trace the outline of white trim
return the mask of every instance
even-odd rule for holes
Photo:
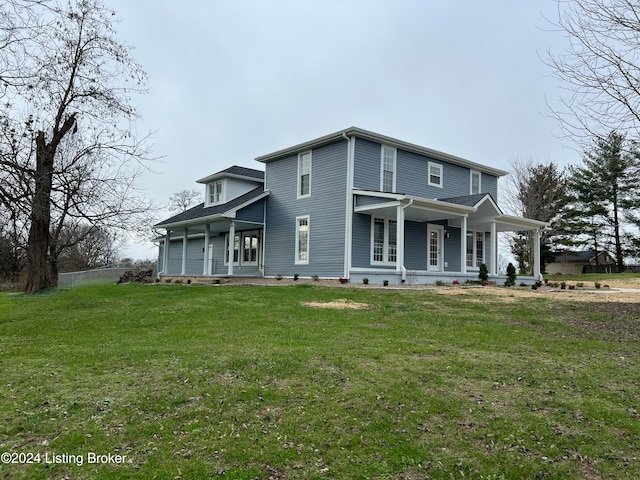
[[[214,181],[207,184],[206,200],[205,207],[209,207],[214,206],[221,205],[225,203],[225,199],[226,183],[225,179],[221,179]],[[220,191],[218,200],[212,200],[212,197],[216,197],[217,193],[212,194],[211,189],[220,184]]]
[[[398,251],[398,219],[384,216],[371,215],[370,252],[370,265],[397,267]],[[382,251],[383,261],[375,260],[375,254],[374,250],[375,240],[375,223],[376,219],[383,220],[383,242]],[[389,238],[390,230],[389,225],[391,221],[396,222],[396,241],[395,248],[396,246],[395,254],[396,258],[393,260],[389,260],[390,251],[389,246],[390,248]]]
[[[295,236],[295,265],[309,265],[310,249],[310,215],[305,215],[296,217]],[[300,220],[306,220],[307,224],[306,253],[306,259],[300,259],[299,241],[300,241],[299,235],[300,233]]]
[[[296,198],[298,199],[311,197],[312,177],[312,151],[308,150],[299,154],[298,157],[297,182],[297,187]],[[301,194],[301,190],[302,184],[301,180],[302,174],[301,167],[303,158],[308,154],[309,158],[308,185],[309,193],[305,194]]]
[[[347,141],[347,173],[346,186],[347,190],[346,205],[345,237],[344,266],[343,278],[349,278],[352,259],[352,246],[354,202],[353,186],[354,170],[354,149],[355,139],[344,136]]]
[[[444,226],[437,224],[427,224],[427,271],[431,273],[436,272],[444,272]],[[432,232],[435,232],[437,236],[438,248],[437,254],[438,266],[433,266],[430,264],[431,260],[430,256],[431,252],[431,236]]]
[[[482,241],[482,254],[481,263],[486,263],[486,232],[482,230],[479,230],[471,228],[467,228],[464,233],[465,242],[467,243],[464,254],[464,260],[463,264],[467,271],[471,271],[474,272],[479,271],[479,266],[477,256],[477,235],[481,233]],[[471,265],[469,267],[467,264],[467,250],[470,246],[472,251]],[[471,246],[465,240],[470,232],[472,237]]]
[[[470,195],[480,194],[482,191],[482,187],[481,183],[482,179],[482,174],[480,171],[472,169],[471,171],[470,169]],[[473,191],[473,181],[474,175],[478,175],[478,191],[476,192]]]
[[[444,178],[443,180],[444,173],[444,169],[442,164],[430,161],[428,163],[427,178],[427,182],[428,186],[431,186],[439,188],[443,188]],[[431,167],[435,167],[439,168],[440,172],[439,177],[441,182],[437,183],[431,181]]]
[[[380,151],[380,192],[386,192],[390,193],[396,191],[397,167],[397,148],[382,144]],[[391,190],[385,190],[384,185],[385,160],[385,159],[385,149],[389,150],[393,153],[392,164],[392,181]]]

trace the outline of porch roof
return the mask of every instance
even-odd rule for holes
[[[354,195],[375,199],[375,203],[361,204],[354,207],[354,212],[387,217],[395,217],[399,206],[404,207],[406,220],[422,222],[447,221],[454,225],[460,225],[459,220],[464,217],[468,218],[467,228],[472,229],[482,229],[489,232],[491,223],[495,223],[497,231],[510,231],[533,230],[545,227],[547,223],[535,220],[503,214],[490,194],[483,194],[441,199],[432,199],[410,195],[358,190],[354,190]]]
[[[232,219],[235,218],[237,211],[250,205],[268,196],[270,191],[264,190],[264,186],[260,186],[224,204],[207,207],[202,203],[183,212],[167,219],[155,225],[154,228],[179,228]]]

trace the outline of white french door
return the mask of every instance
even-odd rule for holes
[[[443,263],[442,259],[443,245],[443,227],[439,225],[428,225],[427,231],[428,237],[428,271],[438,272],[442,271],[442,267]]]

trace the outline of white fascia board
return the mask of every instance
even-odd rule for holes
[[[233,178],[250,181],[257,183],[264,183],[264,179],[249,176],[220,172],[204,177],[200,179],[196,180],[196,183],[207,184],[215,180],[226,178]]]
[[[191,219],[180,222],[169,223],[165,224],[161,224],[155,225],[155,228],[161,228],[170,230],[174,229],[187,227],[195,225],[201,225],[207,223],[211,223],[224,220],[228,218],[223,214],[218,213],[213,215]]]
[[[408,201],[412,201],[412,207],[427,209],[461,216],[466,216],[477,211],[477,207],[472,207],[445,202],[438,200],[408,195],[404,197]]]
[[[550,223],[522,217],[511,216],[502,214],[504,215],[498,215],[495,219],[496,223],[507,225],[515,229],[526,230],[530,230],[543,228],[548,226]]]
[[[359,213],[370,212],[383,209],[390,208],[396,208],[402,204],[398,200],[393,202],[387,202],[369,205],[355,206],[354,208],[354,212]]]
[[[407,196],[403,194],[395,194],[386,192],[374,191],[363,190],[357,189],[352,189],[352,193],[356,195],[366,196],[380,198],[385,198],[391,200],[401,200]]]

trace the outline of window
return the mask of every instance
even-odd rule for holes
[[[372,253],[371,264],[392,264],[396,262],[397,258],[397,220],[374,217],[372,221]]]
[[[209,205],[216,205],[222,203],[224,203],[223,198],[224,200],[223,191],[223,182],[224,181],[220,180],[213,183],[209,184]]]
[[[466,267],[477,268],[484,262],[484,232],[474,231],[467,231],[466,258]]]
[[[309,216],[296,217],[296,236],[295,259],[295,264],[309,264]]]
[[[443,187],[442,183],[443,169],[442,165],[431,162],[428,162],[428,185],[437,187],[441,188]]]
[[[243,264],[248,265],[257,265],[258,251],[258,234],[243,234]]]
[[[470,175],[470,194],[473,195],[481,193],[481,173],[477,171],[471,170]]]
[[[233,265],[239,265],[240,252],[240,248],[241,244],[240,234],[236,234],[234,238],[234,242],[233,247],[234,247],[233,260]],[[229,235],[227,234],[225,238],[225,257],[224,264],[228,266],[229,260]]]
[[[396,188],[395,180],[396,160],[397,152],[395,148],[388,147],[383,145],[381,151],[381,191],[386,192],[394,192]]]
[[[257,265],[258,259],[259,233],[256,230],[249,232],[238,233],[235,235],[234,242],[233,265]],[[229,258],[229,236],[228,233],[225,237],[225,245],[224,264],[228,266]]]
[[[311,195],[311,152],[305,152],[307,153],[300,154],[298,158],[298,184],[297,197],[300,198],[307,197]]]

